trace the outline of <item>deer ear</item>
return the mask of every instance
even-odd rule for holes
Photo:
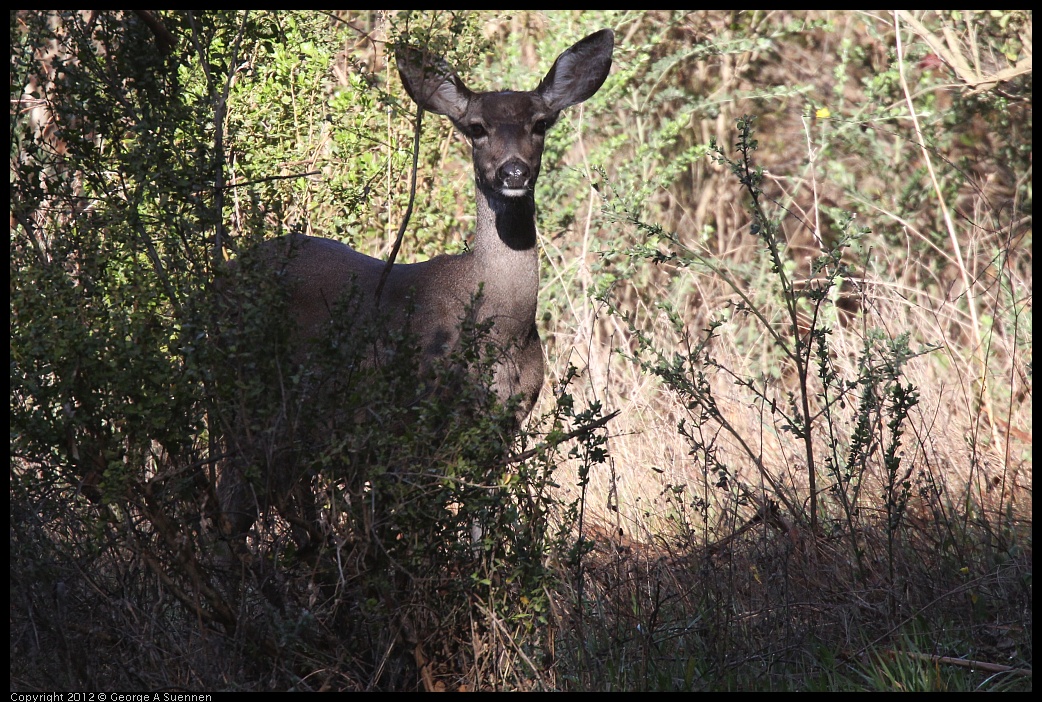
[[[460,120],[465,113],[472,94],[455,72],[443,59],[411,46],[402,45],[396,49],[396,63],[405,89],[417,105],[431,112],[447,116],[454,120]]]
[[[575,44],[559,56],[536,90],[543,98],[551,110],[558,111],[575,104],[585,101],[597,92],[607,77],[611,66],[614,38],[612,30],[604,29],[588,36]]]

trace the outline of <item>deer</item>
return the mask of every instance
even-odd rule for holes
[[[591,34],[561,53],[535,90],[480,92],[470,89],[445,60],[413,46],[400,45],[395,52],[398,71],[407,94],[422,110],[447,117],[471,145],[475,187],[476,217],[471,245],[463,254],[442,254],[424,262],[392,264],[366,255],[337,240],[295,233],[260,244],[263,256],[278,269],[288,288],[288,307],[297,333],[305,345],[325,332],[337,311],[336,302],[349,295],[355,296],[354,314],[395,328],[408,327],[417,335],[422,367],[444,358],[460,343],[461,327],[466,319],[484,325],[496,351],[488,390],[500,402],[514,407],[513,425],[519,428],[535,406],[544,381],[543,351],[536,320],[540,262],[537,239],[535,192],[547,132],[565,109],[588,100],[601,88],[610,70],[615,37],[609,28]],[[264,500],[247,494],[241,475],[218,484],[224,532],[246,534]]]

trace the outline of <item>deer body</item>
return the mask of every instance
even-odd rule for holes
[[[537,399],[543,380],[543,358],[535,320],[539,275],[539,263],[534,220],[527,204],[506,202],[504,209],[517,231],[529,230],[523,237],[503,239],[489,205],[480,204],[472,250],[459,255],[443,255],[421,263],[395,264],[390,270],[377,306],[375,292],[386,264],[330,239],[296,236],[268,244],[278,249],[288,249],[285,271],[290,287],[290,304],[298,329],[307,339],[320,336],[328,324],[335,302],[350,289],[360,296],[359,311],[364,314],[385,313],[393,324],[404,325],[407,309],[411,330],[417,335],[422,359],[430,360],[443,356],[458,345],[461,322],[469,315],[474,322],[492,322],[488,339],[497,349],[493,391],[501,402],[520,394],[519,420],[526,416]]]
[[[472,92],[443,60],[407,46],[397,50],[397,63],[402,81],[411,98],[425,110],[448,117],[472,144],[476,193],[476,224],[471,250],[459,255],[442,255],[425,262],[392,265],[377,301],[376,294],[386,263],[326,238],[295,235],[264,243],[262,254],[282,271],[289,290],[289,308],[304,343],[323,335],[340,300],[347,294],[357,295],[358,314],[411,330],[419,339],[422,364],[428,365],[452,350],[459,343],[461,326],[466,320],[489,324],[488,339],[496,347],[491,391],[504,404],[510,397],[519,399],[515,417],[518,424],[531,412],[545,378],[542,350],[536,326],[539,262],[536,231],[534,191],[541,164],[545,133],[565,108],[589,99],[601,86],[610,70],[614,35],[608,29],[590,35],[561,54],[535,91]],[[244,532],[256,517],[256,509],[233,508],[232,530]]]

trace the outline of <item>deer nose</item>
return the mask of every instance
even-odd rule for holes
[[[531,176],[531,168],[525,163],[517,159],[512,159],[498,168],[497,177],[502,187],[509,189],[519,189],[528,187]]]

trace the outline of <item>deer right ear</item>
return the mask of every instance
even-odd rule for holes
[[[466,111],[472,94],[448,63],[441,58],[411,46],[401,45],[395,51],[397,67],[405,89],[416,104],[428,111],[458,120],[462,118]]]

